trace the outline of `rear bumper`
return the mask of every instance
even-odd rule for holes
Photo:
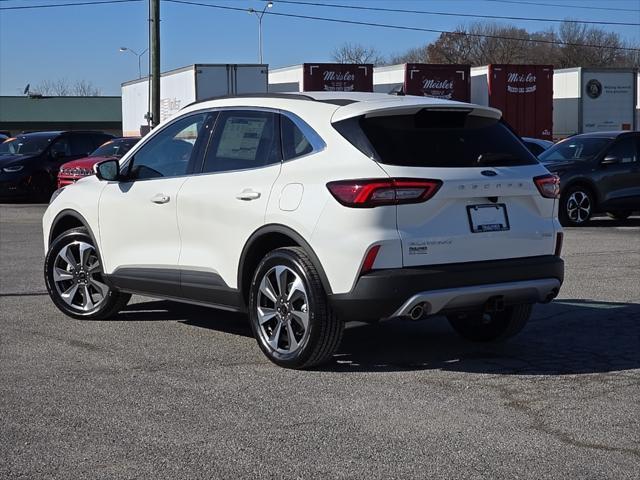
[[[361,277],[350,293],[329,295],[329,300],[335,312],[346,321],[369,321],[407,315],[416,304],[424,304],[427,315],[480,307],[493,297],[499,296],[505,305],[520,303],[534,303],[548,301],[556,295],[564,279],[564,261],[554,255],[513,259],[428,266],[424,267],[378,270]]]

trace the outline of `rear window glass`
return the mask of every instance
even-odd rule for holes
[[[414,167],[459,167],[506,166],[536,164],[537,160],[504,123],[494,119],[472,115],[467,112],[449,112],[424,109],[415,114],[382,116],[367,118],[363,116],[338,122],[334,126],[343,136],[366,155],[384,164]]]

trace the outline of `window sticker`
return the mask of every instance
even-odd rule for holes
[[[257,152],[267,120],[266,118],[240,117],[228,118],[225,124],[217,150],[217,157],[242,160],[256,160]]]

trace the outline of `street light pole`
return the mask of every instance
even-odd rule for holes
[[[265,6],[261,12],[259,12],[252,8],[248,9],[248,14],[255,14],[258,19],[259,33],[259,63],[262,64],[263,62],[263,53],[262,30],[262,20],[266,10],[273,7],[273,1],[268,1]]]
[[[138,60],[138,68],[139,78],[142,78],[141,69],[141,59],[144,54],[149,50],[147,49],[146,49],[140,53],[139,54],[134,50],[128,47],[122,47],[118,48],[120,52],[129,52],[137,56]]]

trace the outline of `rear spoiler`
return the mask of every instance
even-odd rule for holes
[[[454,110],[466,111],[473,115],[491,118],[498,120],[502,117],[501,111],[493,108],[468,103],[451,101],[425,97],[409,96],[391,96],[388,99],[356,102],[341,107],[336,110],[331,118],[331,122],[333,123],[355,117],[363,116],[370,117],[394,115],[409,115],[414,114],[423,109],[450,111]]]

